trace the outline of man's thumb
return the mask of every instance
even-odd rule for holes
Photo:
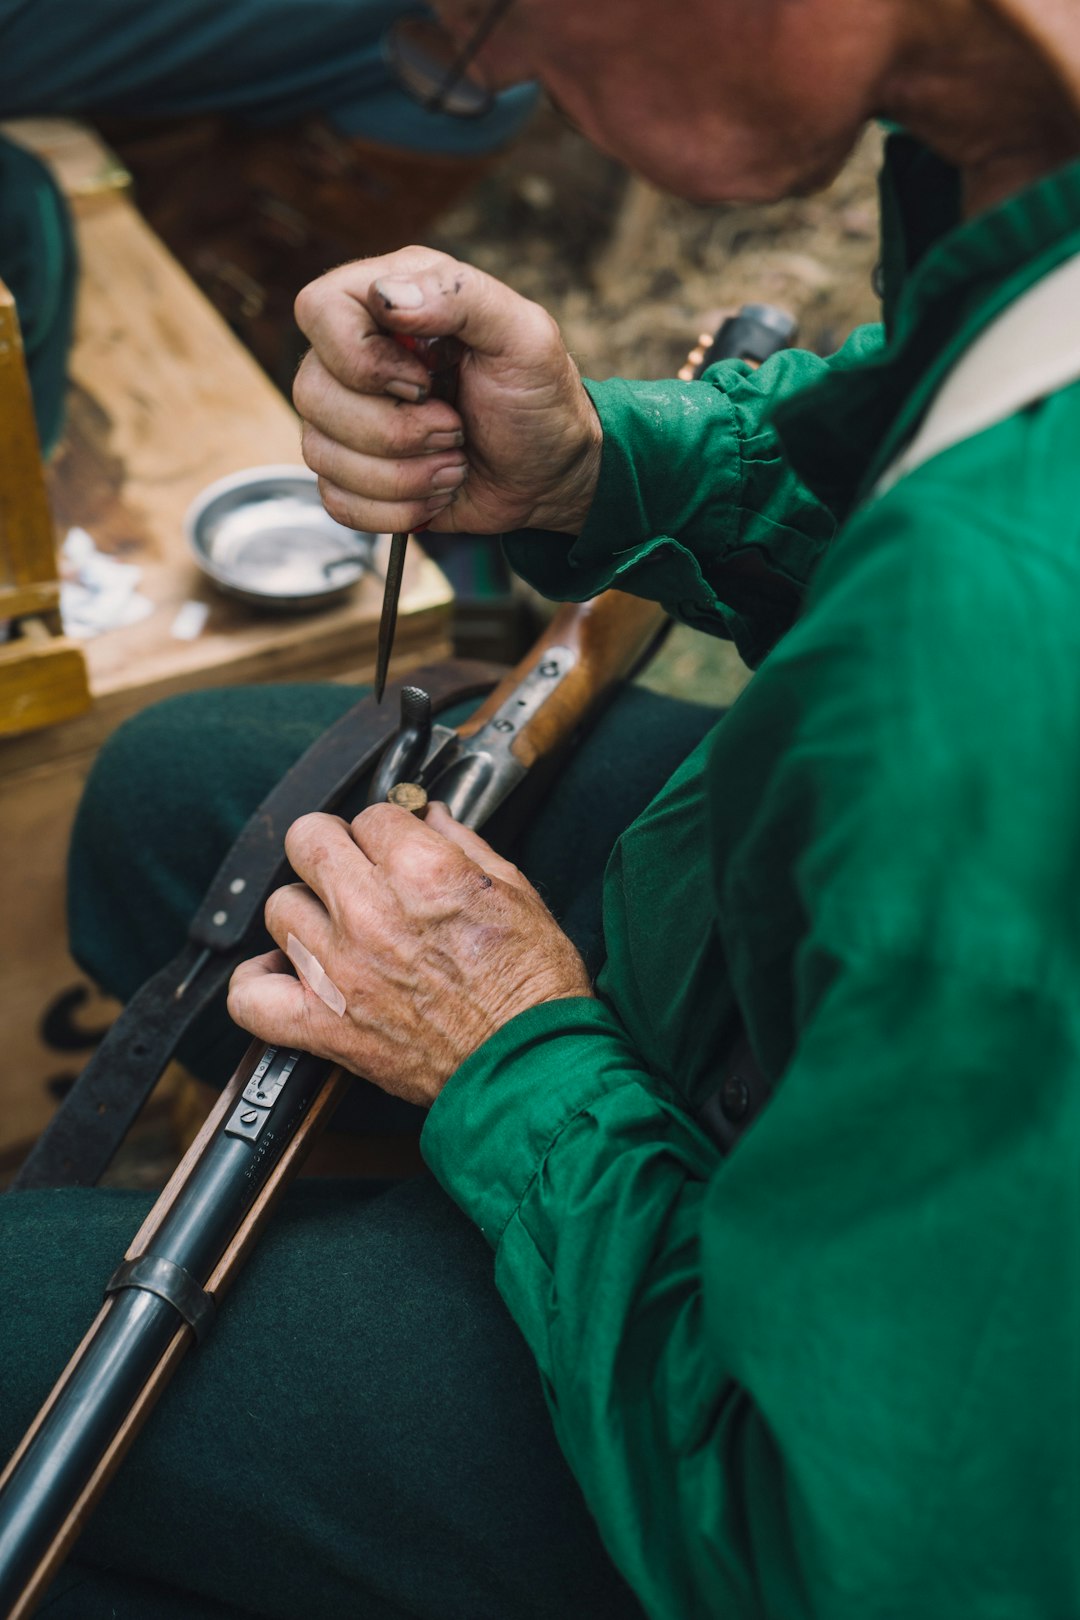
[[[499,282],[472,267],[453,262],[447,266],[406,275],[380,277],[372,283],[369,307],[381,326],[386,330],[420,336],[457,336],[473,351],[491,355],[499,355],[517,347],[520,340],[523,311],[529,310],[528,302]]]
[[[377,279],[373,284],[373,292],[378,300],[386,323],[390,325],[390,317],[395,317],[405,325],[412,327],[414,317],[424,320],[419,314],[428,302],[427,293],[419,278],[409,279],[388,277]]]

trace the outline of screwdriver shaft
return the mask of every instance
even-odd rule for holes
[[[379,628],[374,691],[377,704],[381,703],[385,688],[395,633],[409,532],[397,532],[392,535],[385,579],[383,602]]]
[[[394,332],[395,341],[422,360],[429,373],[431,396],[455,405],[457,394],[458,372],[464,349],[457,337],[419,337]],[[381,702],[387,679],[398,614],[398,604],[402,584],[409,533],[397,532],[392,535],[379,631],[374,689],[376,701]]]

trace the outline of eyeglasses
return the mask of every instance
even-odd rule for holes
[[[403,88],[427,110],[461,118],[478,118],[490,112],[495,103],[495,95],[471,70],[475,58],[511,4],[513,0],[493,0],[465,43],[459,47],[447,30],[437,21],[417,18],[404,18],[391,25],[384,36],[384,49],[390,64]]]

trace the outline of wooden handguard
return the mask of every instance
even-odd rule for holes
[[[664,629],[668,617],[658,604],[611,589],[586,603],[562,605],[531,650],[457,733],[463,738],[470,738],[497,713],[518,686],[560,646],[575,652],[577,662],[534,716],[523,724],[511,748],[521,765],[530,769],[557,753],[571,739],[588,715],[612,694],[615,684],[631,675]]]

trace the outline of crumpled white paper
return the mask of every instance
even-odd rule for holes
[[[70,529],[60,548],[60,610],[65,633],[75,638],[88,639],[110,630],[140,622],[154,612],[154,604],[137,590],[142,571],[137,565],[124,563],[100,551],[87,531],[76,526]]]

